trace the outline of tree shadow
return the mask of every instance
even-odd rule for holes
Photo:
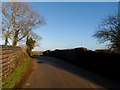
[[[83,78],[90,81],[91,82],[106,88],[108,89],[115,88],[120,88],[120,86],[117,82],[111,81],[101,76],[91,72],[87,70],[83,69],[68,62],[64,61],[63,60],[51,57],[41,56],[34,56],[31,58],[35,58],[37,63],[41,64],[44,63],[49,64],[58,68],[64,69],[64,70],[69,72],[73,74]]]

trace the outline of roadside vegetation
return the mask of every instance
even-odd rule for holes
[[[6,79],[4,85],[2,87],[3,89],[10,88],[8,89],[13,89],[16,84],[19,83],[22,78],[26,73],[28,70],[28,68],[30,64],[31,59],[25,52],[24,54],[26,58],[24,58],[23,62],[22,62],[13,70],[14,71],[10,73]]]

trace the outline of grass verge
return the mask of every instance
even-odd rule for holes
[[[30,60],[31,58],[27,56],[27,59],[23,60],[23,61],[19,66],[18,65],[16,69],[13,69],[15,70],[11,73],[9,75],[6,79],[6,84],[2,86],[3,89],[8,88],[9,88],[13,89],[16,83],[18,83],[25,74],[27,72],[30,62]]]

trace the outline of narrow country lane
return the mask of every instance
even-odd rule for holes
[[[34,56],[35,64],[33,68],[33,71],[22,87],[23,88],[92,88],[96,89],[101,88],[115,88],[120,86],[118,84],[111,81],[107,80],[104,78],[90,72],[82,69],[69,63],[62,60],[50,57],[40,56]]]

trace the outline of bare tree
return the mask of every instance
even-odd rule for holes
[[[101,24],[98,26],[98,31],[92,36],[98,39],[100,43],[108,42],[109,43],[108,46],[109,49],[116,52],[120,52],[120,21],[119,23],[120,17],[117,16],[119,15],[111,15],[113,16],[108,16],[107,18],[103,20]]]
[[[26,3],[20,2],[9,2],[7,3],[3,3],[2,8],[2,12],[3,16],[2,18],[3,26],[4,26],[2,30],[7,34],[7,37],[4,37],[7,39],[6,42],[8,42],[8,40],[9,36],[10,38],[12,34],[12,45],[15,46],[16,46],[19,41],[26,37],[29,33],[30,32],[37,27],[44,24],[45,22],[43,17],[39,15],[36,11],[32,10],[30,6]]]
[[[11,29],[12,25],[12,20],[11,16],[7,10],[9,10],[8,6],[6,5],[7,6],[3,6],[2,9],[2,34],[4,35],[2,35],[5,40],[5,45],[7,45],[9,43],[8,40],[10,37],[12,33],[12,29],[11,31],[12,27]]]

